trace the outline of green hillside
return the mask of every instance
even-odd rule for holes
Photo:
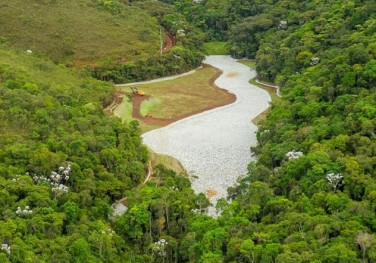
[[[13,47],[40,53],[44,53],[57,62],[74,63],[80,66],[87,64],[96,64],[99,60],[111,58],[115,61],[126,61],[145,54],[154,55],[159,49],[159,26],[157,21],[137,7],[126,6],[118,1],[64,0],[42,0],[38,1],[30,0],[11,0],[0,3],[0,31],[1,41],[8,41]]]
[[[215,263],[371,263],[376,261],[376,14],[374,0],[338,0],[316,1],[284,0],[205,0],[201,1],[165,0],[162,6],[159,2],[137,1],[39,0],[23,2],[11,0],[0,4],[1,37],[0,58],[0,263],[63,262],[165,263],[180,262]],[[89,72],[76,70],[56,62],[95,63],[103,58],[112,57],[117,61],[106,60],[94,75],[104,80],[127,81],[178,73],[199,64],[201,59],[199,50],[203,37],[212,41],[226,41],[232,56],[255,58],[259,78],[276,83],[281,87],[282,99],[272,102],[270,113],[260,124],[257,136],[259,145],[251,150],[257,155],[257,162],[249,164],[248,173],[228,189],[228,200],[219,200],[216,208],[221,214],[217,219],[205,215],[209,202],[204,194],[195,195],[187,178],[161,166],[154,167],[150,181],[144,182],[148,169],[148,157],[136,122],[124,123],[103,113],[103,107],[112,101],[113,85],[92,78]],[[104,30],[101,26],[118,24],[121,29],[124,22],[137,28],[137,45],[139,53],[125,52],[133,55],[151,54],[146,58],[120,63],[124,53],[118,49],[118,37],[106,39],[117,30]],[[153,56],[158,46],[158,24],[135,7],[148,9],[173,34],[184,31],[174,48],[164,55]],[[128,212],[115,219],[111,217],[111,204],[125,195]],[[52,61],[39,53],[51,54]],[[114,47],[101,42],[111,40]],[[142,31],[142,25],[153,32]],[[121,4],[136,4],[130,7]]]
[[[0,227],[1,243],[11,245],[11,251],[0,250],[0,262],[47,262],[53,259],[62,262],[77,262],[78,255],[73,243],[87,244],[83,237],[91,234],[96,235],[102,230],[108,231],[108,216],[111,212],[110,204],[123,196],[124,191],[137,185],[144,179],[147,156],[146,148],[142,147],[136,123],[122,124],[120,120],[105,115],[101,106],[110,100],[114,87],[109,84],[78,74],[62,65],[57,66],[50,62],[24,52],[20,54],[6,48],[0,47],[0,189],[1,200]],[[100,254],[97,261],[88,254],[89,262],[102,262]],[[112,252],[111,258],[119,260],[117,252]],[[68,252],[72,243],[72,253]],[[116,244],[110,243],[109,249]]]

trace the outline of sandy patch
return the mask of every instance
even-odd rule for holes
[[[231,72],[227,74],[226,73],[226,77],[230,77],[230,78],[238,76],[240,74],[237,72]]]

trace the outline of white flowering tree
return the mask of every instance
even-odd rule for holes
[[[24,207],[26,208],[22,209],[21,207],[17,207],[16,214],[20,216],[24,216],[29,215],[33,213],[33,211],[28,205]]]
[[[288,24],[287,21],[283,20],[281,20],[280,22],[279,20],[278,28],[281,29],[286,29]]]
[[[284,155],[290,160],[295,159],[297,159],[305,154],[302,153],[304,152],[298,151],[293,150],[288,152]]]
[[[33,177],[34,182],[37,184],[44,182],[48,182],[51,186],[51,189],[55,196],[56,197],[58,197],[68,192],[69,188],[66,184],[68,181],[70,177],[71,168],[71,164],[69,162],[66,167],[62,166],[58,167],[58,172],[52,171],[48,177],[43,175],[39,176],[35,175]]]
[[[339,173],[330,173],[326,175],[326,178],[332,187],[334,192],[336,192],[340,186],[341,187],[345,182],[343,180],[343,176]]]
[[[154,242],[154,244],[152,246],[152,251],[157,255],[162,257],[163,262],[165,262],[165,258],[167,255],[166,250],[166,246],[167,248],[168,242],[164,239],[163,238],[158,241]]]
[[[4,242],[1,246],[1,250],[8,254],[9,256],[11,252],[11,250],[10,245],[5,243]]]
[[[320,59],[319,57],[311,57],[310,65],[317,65],[319,63]]]

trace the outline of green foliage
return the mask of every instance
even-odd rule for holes
[[[157,78],[172,75],[180,74],[200,66],[203,59],[203,55],[200,50],[203,40],[203,36],[201,32],[187,21],[182,15],[175,12],[170,8],[164,5],[160,5],[154,2],[137,2],[133,5],[143,8],[157,19],[162,26],[172,35],[175,46],[169,51],[164,54],[157,52],[152,53],[147,56],[140,56],[136,57],[130,61],[115,61],[110,59],[104,60],[95,67],[91,69],[93,76],[99,79],[107,81],[112,81],[116,83],[126,83]]]
[[[184,257],[191,262],[218,261],[235,262],[371,262],[374,258],[374,243],[373,239],[375,211],[375,164],[374,151],[376,143],[375,136],[375,54],[374,50],[375,36],[375,7],[371,1],[351,1],[345,3],[335,0],[324,3],[293,1],[269,1],[256,4],[257,10],[250,16],[236,20],[230,31],[229,45],[232,55],[239,57],[256,57],[256,68],[261,79],[279,82],[283,95],[282,99],[272,103],[271,112],[261,124],[257,136],[260,145],[252,149],[258,156],[258,162],[249,164],[247,176],[240,178],[236,184],[228,189],[229,203],[222,202],[217,206],[223,213],[210,228],[204,224],[198,224],[199,218],[192,220],[191,226],[207,230],[198,232],[195,241],[191,241],[190,251],[196,254]],[[177,9],[196,11],[185,15],[199,24],[196,17],[206,11],[211,1],[193,4],[178,0],[174,2]],[[341,178],[336,187],[328,178],[328,174],[338,174]],[[298,158],[289,158],[288,152],[302,152]],[[187,234],[184,240],[192,240],[192,234]],[[200,26],[207,26],[207,20],[202,20]],[[232,1],[221,1],[221,6]],[[222,11],[212,10],[217,16]],[[224,19],[218,23],[226,23]]]
[[[115,229],[121,236],[124,240],[131,244],[136,253],[152,257],[155,252],[155,243],[162,238],[166,239],[168,243],[165,251],[167,255],[166,257],[172,260],[184,258],[187,249],[185,241],[190,238],[183,239],[184,235],[188,232],[188,236],[192,234],[202,237],[203,233],[208,228],[202,228],[202,224],[212,227],[214,226],[210,224],[216,221],[205,215],[199,215],[195,217],[192,211],[195,207],[194,200],[195,196],[192,189],[190,189],[190,183],[188,179],[182,175],[178,175],[172,171],[166,169],[162,166],[157,166],[152,177],[153,179],[141,188],[127,191],[127,201],[129,205],[129,211],[115,220]],[[190,222],[191,218],[194,222]]]
[[[203,44],[204,53],[207,55],[226,55],[230,52],[228,50],[227,43],[225,42],[207,42]]]
[[[93,74],[96,78],[117,83],[124,83],[156,78],[170,75],[174,75],[188,71],[199,66],[204,56],[199,51],[180,45],[178,45],[173,47],[170,51],[163,55],[151,56],[147,58],[121,64],[112,64],[114,63],[104,64],[94,69]]]
[[[124,191],[138,185],[144,178],[147,159],[147,152],[141,142],[137,123],[122,124],[120,120],[105,115],[101,106],[109,103],[114,90],[113,86],[91,78],[60,65],[56,65],[30,54],[23,53],[19,54],[1,46],[0,53],[0,89],[1,99],[0,114],[2,120],[0,142],[0,191],[2,206],[0,210],[0,238],[4,244],[9,244],[11,248],[9,256],[10,262],[44,262],[54,260],[62,262],[119,262],[125,245],[117,240],[119,236],[112,232],[108,217],[111,213],[110,204],[123,196]],[[69,189],[65,192],[58,192],[48,179],[52,180],[51,173],[70,167],[69,177],[58,181]],[[101,237],[88,237],[92,231],[100,233]],[[33,211],[26,214],[26,206]],[[2,253],[0,257],[8,257]]]
[[[258,156],[258,161],[248,166],[248,173],[228,189],[228,202],[221,199],[216,208],[223,213],[216,219],[204,214],[210,202],[204,194],[194,195],[188,179],[161,166],[156,167],[150,180],[143,185],[147,160],[146,149],[142,146],[137,123],[133,122],[122,124],[120,120],[106,116],[101,109],[111,101],[113,86],[93,79],[83,72],[79,73],[24,52],[16,52],[2,46],[0,50],[0,146],[0,239],[11,247],[11,255],[2,249],[0,256],[2,262],[159,262],[361,262],[376,261],[375,236],[376,209],[375,157],[376,97],[375,6],[372,0],[346,2],[331,0],[324,3],[312,1],[193,1],[166,1],[183,14],[173,13],[170,5],[143,1],[130,1],[132,5],[125,7],[128,1],[91,1],[87,10],[96,10],[113,18],[143,8],[171,32],[179,43],[167,53],[119,63],[115,60],[103,60],[93,73],[100,79],[122,82],[138,80],[182,72],[198,65],[202,58],[199,50],[203,37],[194,26],[205,30],[207,40],[223,40],[230,37],[229,46],[232,55],[256,57],[256,67],[260,78],[271,81],[277,80],[282,89],[283,99],[272,103],[270,115],[260,124],[257,134],[259,145],[252,149]],[[69,179],[64,180],[69,192],[56,192],[47,180],[33,180],[34,175],[46,175],[70,165]],[[111,204],[124,196],[128,211],[120,216],[112,216]],[[57,1],[38,1],[30,10],[43,6],[60,6]],[[147,41],[149,35],[145,30],[139,37]],[[337,183],[330,178],[330,174],[339,176]],[[163,247],[157,242],[163,239],[167,242]],[[86,6],[84,2],[70,4]],[[1,4],[9,10],[10,4]],[[64,56],[74,57],[67,51]],[[26,205],[33,210],[29,214]]]

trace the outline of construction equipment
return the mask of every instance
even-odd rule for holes
[[[145,94],[145,92],[141,90],[139,91],[137,87],[135,86],[130,86],[131,89],[133,94],[136,95],[144,96]]]

